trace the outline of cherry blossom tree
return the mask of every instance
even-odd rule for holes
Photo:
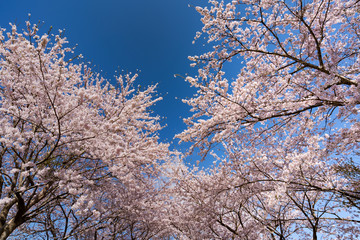
[[[146,239],[160,237],[165,233],[164,226],[161,222],[166,197],[162,192],[166,186],[161,177],[161,165],[169,159],[170,154],[167,144],[159,143],[157,132],[161,127],[158,122],[158,117],[150,116],[148,109],[161,98],[151,98],[156,86],[150,86],[142,92],[133,87],[137,75],[121,75],[116,78],[116,83],[112,84],[91,71],[86,64],[78,63],[71,57],[73,50],[64,46],[67,42],[61,34],[54,36],[38,35],[38,27],[27,22],[27,30],[18,33],[16,25],[11,25],[11,31],[0,29],[0,191],[0,239],[13,238],[56,239]]]
[[[193,148],[198,147],[205,158],[209,152],[218,160],[210,170],[182,170],[176,172],[177,185],[174,189],[177,208],[173,216],[175,231],[185,237],[201,236],[205,239],[358,239],[360,226],[359,211],[359,154],[360,126],[359,119],[360,91],[359,87],[360,11],[360,2],[356,0],[245,0],[222,1],[210,0],[208,6],[195,8],[202,15],[203,29],[197,34],[196,39],[204,37],[212,48],[209,52],[190,58],[199,69],[197,76],[185,78],[189,83],[198,89],[197,95],[185,102],[192,106],[193,116],[185,120],[189,128],[177,136],[183,141],[194,142]]]

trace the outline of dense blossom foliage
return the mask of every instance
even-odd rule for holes
[[[161,128],[156,117],[150,115],[148,109],[161,98],[152,98],[156,86],[150,86],[143,91],[135,89],[133,85],[137,75],[119,75],[114,85],[92,72],[89,67],[68,56],[74,52],[65,46],[67,40],[61,36],[38,35],[38,28],[27,23],[27,30],[19,34],[14,24],[10,32],[0,29],[0,239],[248,239],[360,239],[360,173],[359,158],[360,125],[359,121],[360,91],[360,0],[209,0],[208,5],[195,8],[202,15],[203,29],[196,35],[196,39],[204,37],[213,49],[201,55],[189,57],[199,69],[198,75],[185,78],[198,92],[194,97],[184,101],[192,107],[193,115],[185,121],[189,127],[177,136],[181,141],[193,143],[193,149],[198,147],[205,162],[211,157],[215,160],[213,165],[205,169],[184,166],[181,157],[174,157],[167,144],[160,143],[157,133]]]
[[[156,86],[151,86],[143,91],[134,89],[133,84],[137,75],[118,76],[114,85],[94,74],[89,67],[81,63],[77,64],[70,57],[72,50],[64,46],[66,40],[60,34],[52,37],[45,34],[39,37],[37,26],[31,26],[28,21],[26,30],[20,34],[14,24],[10,33],[1,28],[0,35],[0,196],[0,239],[28,237],[48,239],[96,239],[96,236],[103,239],[140,238],[146,239],[161,235],[164,227],[159,222],[165,198],[161,191],[164,186],[160,179],[161,164],[169,158],[168,144],[158,143],[157,131],[162,128],[158,123],[158,117],[152,117],[147,109],[160,99],[151,98]]]
[[[206,155],[213,149],[220,148],[222,152],[214,151],[218,161],[210,170],[179,172],[177,190],[178,208],[181,216],[176,225],[180,233],[190,238],[196,236],[202,239],[355,239],[359,237],[359,151],[360,129],[359,116],[360,94],[360,54],[360,3],[356,0],[244,0],[222,1],[210,0],[208,6],[195,8],[202,15],[203,29],[197,34],[197,38],[204,36],[212,47],[211,51],[190,58],[199,69],[198,76],[186,78],[190,84],[198,89],[197,95],[186,101],[193,109],[194,115],[186,120],[189,128],[177,136],[183,141],[190,141]],[[188,223],[180,219],[186,218]]]

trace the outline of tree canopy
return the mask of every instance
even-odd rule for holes
[[[115,84],[95,73],[85,64],[73,57],[74,51],[66,46],[67,42],[61,33],[55,36],[38,33],[38,27],[27,22],[27,29],[20,33],[14,24],[10,32],[0,30],[0,239],[27,237],[43,239],[303,239],[359,239],[360,181],[359,151],[360,59],[360,2],[356,0],[244,0],[222,1],[210,0],[206,6],[194,8],[202,15],[203,29],[196,34],[196,39],[204,37],[211,50],[200,55],[188,57],[198,69],[198,75],[186,77],[186,81],[197,90],[197,95],[183,101],[192,107],[193,115],[184,120],[189,127],[176,136],[181,142],[189,142],[193,145],[189,152],[180,153],[169,150],[169,144],[159,141],[158,132],[161,128],[158,117],[151,114],[148,108],[161,99],[153,97],[156,86],[150,86],[143,90],[134,88],[135,75],[118,75]],[[200,158],[209,162],[209,154],[217,160],[206,169],[185,166],[182,157],[196,148],[200,149]]]

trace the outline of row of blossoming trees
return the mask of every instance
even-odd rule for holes
[[[11,31],[0,30],[0,239],[254,239],[358,239],[360,227],[360,177],[359,154],[360,127],[359,118],[360,92],[359,67],[360,35],[360,2],[356,0],[248,0],[218,1],[210,0],[208,6],[195,8],[202,16],[203,28],[196,38],[204,36],[213,50],[190,58],[199,69],[197,76],[185,78],[189,83],[198,89],[197,95],[185,102],[193,108],[193,116],[185,120],[189,128],[176,136],[182,141],[193,142],[193,148],[199,148],[204,160],[211,153],[218,161],[205,170],[186,167],[168,145],[159,142],[157,133],[161,128],[156,117],[150,115],[148,108],[161,99],[152,97],[156,86],[151,86],[143,91],[135,90],[133,84],[137,75],[118,76],[113,84],[93,73],[89,67],[70,58],[73,51],[65,46],[67,40],[61,36],[38,35],[37,26],[27,23],[26,31],[19,31],[13,24]],[[237,66],[236,74],[226,74],[223,68],[228,65]],[[210,153],[214,146],[221,151]]]

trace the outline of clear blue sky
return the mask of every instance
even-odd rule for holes
[[[165,99],[154,107],[155,113],[163,117],[162,124],[167,126],[160,134],[162,141],[170,142],[175,134],[180,132],[186,127],[181,118],[190,115],[188,106],[181,102],[180,99],[191,96],[194,92],[182,78],[174,78],[174,74],[184,75],[188,73],[194,75],[196,69],[190,67],[187,56],[197,54],[203,51],[200,43],[193,45],[192,42],[196,32],[201,30],[200,16],[193,7],[188,7],[189,4],[204,4],[206,1],[192,0],[79,0],[63,0],[59,1],[47,0],[0,0],[0,27],[9,29],[9,22],[16,23],[20,28],[24,28],[30,12],[32,24],[43,20],[42,32],[46,32],[53,25],[53,33],[59,29],[65,29],[65,35],[69,41],[69,47],[77,44],[76,53],[84,55],[84,61],[90,61],[98,72],[102,69],[102,75],[108,79],[112,78],[116,70],[123,70],[135,73],[137,69],[141,70],[138,83],[143,86],[158,83],[158,93]]]

